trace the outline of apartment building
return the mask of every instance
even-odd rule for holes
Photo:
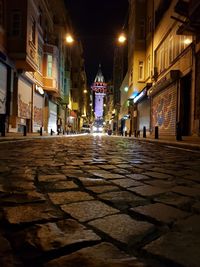
[[[57,124],[58,118],[62,123],[62,129],[65,130],[70,112],[69,106],[70,98],[74,94],[73,89],[70,93],[72,82],[72,61],[71,48],[67,46],[65,39],[66,34],[72,31],[71,21],[63,0],[56,1],[52,0],[22,0],[18,1],[10,0],[5,1],[1,0],[0,4],[0,66],[1,102],[3,102],[1,109],[1,132],[21,132],[25,130],[28,132],[37,132],[42,130],[49,133],[52,131],[57,133]]]
[[[181,135],[188,136],[198,134],[198,124],[195,116],[197,91],[195,85],[195,59],[195,35],[190,31],[181,31],[180,29],[184,23],[185,19],[181,13],[177,13],[178,6],[185,1],[167,0],[155,0],[151,1],[139,0],[130,0],[129,32],[129,82],[130,102],[132,102],[133,114],[132,118],[133,122],[133,132],[143,131],[144,126],[148,133],[154,135],[155,131],[155,127],[158,127],[160,135],[165,135],[175,137],[177,132],[177,126],[181,131]],[[143,4],[143,10],[144,14],[137,14],[138,6]],[[142,40],[138,34],[141,34]]]

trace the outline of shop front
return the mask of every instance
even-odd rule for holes
[[[35,90],[33,96],[33,132],[39,132],[41,127],[43,127],[43,119],[44,101],[44,93],[43,89],[39,86],[36,85]]]
[[[55,134],[57,131],[57,104],[49,100],[49,110],[48,125],[48,133],[51,133],[51,129]]]
[[[135,112],[136,116],[136,129],[135,129],[138,135],[142,133],[145,126],[146,134],[148,134],[150,133],[150,100],[148,96],[147,95],[147,91],[150,86],[148,85],[133,99]]]
[[[151,98],[151,124],[152,132],[154,133],[156,127],[158,127],[160,135],[164,135],[175,136],[176,134],[177,113],[178,107],[177,99],[179,79],[179,71],[174,70],[169,72],[165,77],[152,87],[149,89],[148,94]]]
[[[4,135],[6,126],[5,126],[6,108],[7,90],[7,68],[4,64],[0,62],[0,131],[2,135],[3,133]]]
[[[22,77],[19,77],[18,82],[18,96],[17,115],[17,130],[18,132],[22,132],[24,128],[25,127],[26,127],[26,131],[29,132],[31,131],[31,116],[32,96],[32,84]]]

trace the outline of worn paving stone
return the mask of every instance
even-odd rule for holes
[[[161,188],[168,188],[170,189],[176,185],[176,182],[173,180],[167,181],[169,180],[161,180],[155,179],[157,180],[149,180],[145,181],[145,184],[147,184]]]
[[[134,186],[140,186],[144,184],[138,181],[136,181],[132,179],[124,178],[125,179],[120,179],[112,180],[112,183],[116,184],[122,187],[127,188]]]
[[[199,236],[190,234],[190,233],[171,232],[161,237],[144,247],[144,250],[153,255],[161,257],[161,258],[170,260],[175,263],[185,267],[199,267],[200,259],[200,241]]]
[[[72,245],[84,242],[99,241],[102,239],[95,234],[92,230],[88,229],[76,221],[71,219],[65,219],[67,220],[62,220],[55,222],[43,224],[36,224],[35,226],[26,229],[15,234],[11,237],[13,246],[17,249],[23,249],[24,248],[31,253],[31,251],[40,253],[43,251],[47,251],[56,250],[66,246]],[[26,257],[26,255],[23,256]]]
[[[169,191],[169,189],[165,188],[161,188],[153,186],[147,185],[143,185],[141,186],[130,188],[129,189],[129,190],[134,192],[142,196],[150,197],[161,194],[162,193]]]
[[[100,230],[113,238],[121,242],[126,244],[128,246],[132,246],[132,245],[142,241],[144,238],[146,236],[154,230],[154,226],[151,224],[146,222],[138,221],[137,221],[133,219],[129,216],[124,214],[115,214],[117,215],[112,215],[99,219],[89,222],[89,225],[91,225],[99,230]]]
[[[191,203],[192,203],[192,199],[188,197],[184,196],[181,196],[177,194],[171,192],[167,192],[167,193],[161,195],[154,198],[154,199],[156,202],[160,202],[166,204],[168,204],[174,206],[178,208],[187,209],[189,208]]]
[[[174,226],[175,230],[180,232],[184,232],[193,233],[195,235],[199,235],[200,233],[200,215],[193,215],[189,217],[188,218],[182,219],[176,222]]]
[[[146,216],[154,219],[159,222],[166,223],[171,223],[181,218],[183,218],[189,216],[189,213],[185,212],[173,207],[159,203],[154,203],[156,204],[151,204],[134,208],[131,208],[131,210],[137,213],[139,213]]]
[[[165,173],[153,172],[147,171],[142,174],[155,178],[162,179],[170,179],[174,176]]]
[[[100,199],[106,200],[112,203],[113,203],[114,206],[120,209],[126,209],[130,207],[134,207],[148,202],[149,201],[132,193],[127,191],[120,191],[118,192],[112,192],[100,194],[98,195]]]
[[[75,189],[78,188],[78,185],[76,184],[72,181],[61,181],[59,182],[55,182],[51,183],[53,182],[44,183],[43,185],[47,191],[62,190],[62,191],[71,189]]]
[[[120,190],[119,187],[111,185],[103,185],[99,186],[96,186],[86,187],[87,189],[93,192],[98,194],[102,193],[107,192],[119,191]]]
[[[111,183],[102,178],[92,177],[93,178],[82,177],[78,177],[80,178],[76,178],[85,186],[90,186],[103,185],[107,185]]]
[[[105,216],[111,214],[118,213],[119,211],[99,201],[93,200],[91,201],[85,201],[77,203],[74,203],[66,205],[62,205],[61,208],[64,212],[69,213],[72,217],[77,219],[82,222],[88,221],[94,219]]]
[[[22,223],[33,222],[43,220],[58,219],[62,217],[61,213],[55,209],[51,207],[46,204],[41,204],[37,203],[39,204],[22,205],[14,207],[7,207],[3,209],[3,215],[6,221],[7,221],[11,224],[18,224]]]
[[[149,177],[143,174],[137,173],[133,173],[135,174],[130,174],[126,175],[126,177],[136,180],[144,180],[151,179]]]
[[[62,174],[54,174],[50,175],[39,175],[38,177],[38,181],[41,182],[52,182],[65,181],[67,180],[66,176]]]
[[[70,191],[68,192],[58,192],[48,193],[48,195],[51,200],[54,204],[60,204],[73,203],[73,202],[89,200],[93,199],[93,197],[88,194],[89,193],[78,191]]]
[[[147,266],[136,258],[126,254],[113,245],[105,242],[98,245],[86,248],[84,248],[73,253],[71,255],[63,256],[59,258],[53,260],[45,264],[44,267],[53,267],[57,266],[74,267],[130,267],[143,267]]]
[[[4,194],[0,199],[0,203],[14,203],[12,204],[21,203],[27,203],[42,202],[46,201],[46,199],[43,194],[39,193],[35,191],[31,191],[31,192],[12,192],[8,194]]]
[[[2,235],[0,233],[0,263],[2,267],[12,267],[14,266],[19,267],[23,267],[23,266],[19,259],[15,256],[13,254],[12,248],[10,244],[6,238]]]
[[[183,186],[177,186],[172,189],[173,191],[174,192],[179,193],[183,195],[194,197],[199,197],[200,195],[200,188],[196,189],[198,188],[187,187]]]
[[[198,202],[199,203],[194,203],[192,206],[192,211],[197,212],[195,213],[200,213],[200,203]]]
[[[102,170],[97,170],[99,171],[90,171],[91,174],[95,176],[96,176],[106,179],[113,179],[122,178],[125,176],[115,173],[117,174],[106,171]]]

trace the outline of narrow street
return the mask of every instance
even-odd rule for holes
[[[66,137],[35,139],[27,141],[7,142],[0,142],[0,262],[2,267],[28,267],[52,267],[56,266],[73,267],[140,267],[148,266],[155,267],[200,267],[200,153],[122,137],[85,135],[77,137]]]

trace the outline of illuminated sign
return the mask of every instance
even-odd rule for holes
[[[35,89],[39,94],[44,95],[44,90],[41,88],[43,87],[41,87],[37,85],[36,85]]]
[[[133,101],[135,103],[139,102],[137,101],[139,100],[146,95],[146,89],[144,90],[140,93],[138,93],[140,94],[136,96]]]

